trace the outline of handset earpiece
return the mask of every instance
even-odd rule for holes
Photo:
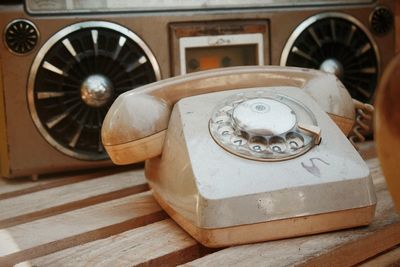
[[[257,87],[280,86],[292,86],[305,89],[333,119],[346,135],[354,123],[354,109],[351,97],[347,91],[335,76],[320,71],[288,67],[268,66],[245,66],[198,72],[187,75],[179,76],[159,81],[127,92],[119,96],[108,111],[102,126],[102,142],[112,161],[117,164],[127,164],[139,162],[149,158],[155,157],[161,154],[169,118],[173,105],[182,98],[197,95],[227,90]]]

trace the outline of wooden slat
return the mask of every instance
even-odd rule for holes
[[[359,267],[378,267],[376,266],[383,267],[391,267],[400,266],[400,247],[397,247],[393,249],[382,254],[359,265]]]
[[[17,266],[72,266],[76,267],[83,266],[111,266],[115,267],[120,266],[175,266],[202,256],[202,249],[192,238],[170,219],[169,219],[129,231],[105,239],[92,242],[84,245],[71,248],[26,262]]]
[[[82,266],[88,264],[98,266],[106,266],[112,264],[113,266],[140,265],[158,266],[163,265],[174,266],[197,258],[202,255],[204,248],[197,243],[172,221],[167,220],[162,222],[152,224],[102,240],[98,240],[81,246],[74,247],[26,262],[23,264],[38,266],[61,266],[65,265],[76,266]],[[375,221],[371,227],[307,237],[229,248],[192,262],[187,265],[209,265],[213,266],[224,265],[249,266],[258,265],[265,266],[267,262],[273,265],[282,265],[283,259],[293,259],[292,264],[327,251],[336,246],[340,246],[344,243],[351,243],[351,241],[357,241],[367,234],[378,230],[383,224]],[[386,218],[388,225],[398,218],[393,216],[390,199],[384,185],[377,185],[380,189],[378,193],[379,201],[377,216]],[[378,160],[372,159],[367,161],[375,182],[382,183]],[[386,211],[391,216],[385,216]],[[190,240],[190,242],[183,242],[182,240]],[[383,247],[388,245],[383,243]],[[373,253],[377,253],[375,248]],[[270,262],[266,261],[267,257]]]
[[[74,196],[47,206],[46,202],[42,202],[32,213],[35,221],[9,227],[0,232],[0,255],[6,255],[0,261],[0,266],[21,262],[17,266],[114,266],[172,266],[186,263],[187,266],[219,265],[246,266],[275,266],[301,264],[321,265],[348,264],[355,264],[396,245],[400,239],[400,218],[394,212],[391,200],[386,188],[378,160],[369,151],[366,156],[377,191],[378,201],[376,216],[372,226],[311,236],[228,248],[205,256],[205,252],[211,252],[200,245],[170,219],[157,222],[166,216],[148,192],[122,198],[118,194],[113,196],[116,200],[104,200],[104,195],[126,189],[113,190],[119,186],[114,187],[110,191],[94,188],[96,201],[86,205],[94,205],[82,209],[80,203],[85,203],[80,193]],[[29,199],[40,199],[37,194],[50,197],[47,191],[65,192],[74,195],[68,189],[76,184],[71,184],[29,194]],[[76,190],[90,191],[93,184],[80,185],[104,178],[99,178],[77,183]],[[113,181],[118,183],[120,175],[115,175],[113,179],[106,177],[101,186],[110,186]],[[1,251],[4,238],[12,238],[7,251]],[[136,174],[142,181],[138,186],[145,185],[142,170]],[[146,204],[156,209],[149,208],[149,213],[143,214]],[[0,211],[4,210],[2,205],[7,199],[0,201]],[[48,217],[39,220],[45,210]],[[77,210],[65,212],[70,207]],[[28,213],[23,211],[22,216],[29,214],[30,207]],[[20,199],[25,196],[19,196],[12,199]],[[56,215],[59,210],[65,213]],[[125,183],[126,177],[121,179]],[[132,184],[126,186],[131,189]]]
[[[30,192],[30,189],[34,187],[39,187],[47,184],[52,182],[54,180],[59,180],[64,178],[57,179],[59,178],[51,178],[43,180],[33,181],[29,178],[11,179],[0,178],[0,199],[4,199],[6,198],[13,197],[20,194],[14,192]]]
[[[375,186],[376,184],[378,201],[375,219],[370,226],[348,230],[305,237],[234,247],[222,250],[186,264],[185,266],[217,266],[221,265],[234,266],[289,266],[297,264],[301,264],[313,266],[340,266],[344,264],[348,266],[355,264],[371,257],[394,246],[400,242],[400,216],[394,212],[393,204],[390,196],[385,186],[384,181],[378,170],[379,168],[378,161],[374,159],[366,162],[371,167]]]
[[[358,151],[361,155],[364,160],[367,160],[372,159],[377,157],[377,155],[375,147],[375,142],[371,141],[365,141],[367,142],[356,143]]]
[[[3,228],[31,221],[48,216],[87,206],[136,193],[149,190],[144,177],[143,170],[133,170],[105,176],[100,178],[86,180],[81,182],[39,191],[33,193],[21,195],[16,197],[0,200],[0,227]]]
[[[34,192],[42,190],[79,182],[90,179],[98,178],[102,176],[114,174],[125,170],[133,169],[131,166],[130,168],[124,167],[118,167],[114,166],[106,169],[96,170],[91,170],[71,172],[58,174],[44,175],[40,176],[39,180],[34,181],[28,177],[26,177],[11,179],[0,178],[0,200]]]
[[[116,234],[160,220],[165,219],[167,216],[155,201],[149,192],[142,193],[119,199],[76,210],[50,217],[0,230],[0,257],[0,266],[15,264],[19,262],[37,257],[70,247],[80,245],[95,240]]]

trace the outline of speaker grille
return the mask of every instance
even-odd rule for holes
[[[317,69],[336,74],[349,91],[352,97],[364,102],[368,102],[372,99],[377,82],[379,67],[378,53],[375,44],[366,29],[357,21],[353,18],[347,15],[335,13],[325,13],[310,18],[302,23],[294,32],[285,46],[281,59],[281,65],[296,66]]]
[[[379,6],[375,8],[375,9],[372,13],[370,19],[370,26],[373,32],[378,35],[383,35],[391,31],[393,27],[394,21],[394,17],[392,12],[387,8],[383,6]]]
[[[39,38],[39,34],[37,29],[33,23],[27,20],[22,19],[18,19],[13,21],[9,23],[5,29],[4,34],[4,39],[7,46],[9,50],[17,54],[24,54],[28,53],[34,49],[37,44]]]
[[[96,21],[75,24],[62,30],[55,35],[43,46],[33,64],[30,77],[28,92],[29,103],[32,117],[38,129],[50,144],[66,154],[80,159],[93,160],[106,159],[107,155],[102,146],[100,135],[102,122],[109,108],[117,96],[126,91],[151,82],[158,80],[160,76],[158,65],[150,50],[141,39],[128,29],[113,23]]]

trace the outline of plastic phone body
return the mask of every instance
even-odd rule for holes
[[[335,230],[369,224],[373,218],[376,200],[368,167],[346,137],[354,121],[354,107],[350,96],[340,82],[332,75],[310,70],[267,66],[269,67],[241,67],[201,72],[160,81],[126,93],[119,97],[108,112],[102,128],[103,143],[113,161],[121,165],[146,160],[145,173],[156,199],[172,218],[201,243],[210,247],[217,247],[276,239]]]

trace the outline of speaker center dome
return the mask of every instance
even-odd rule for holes
[[[333,58],[329,58],[329,59],[324,60],[320,66],[319,70],[324,71],[324,72],[333,74],[340,79],[344,78],[343,77],[344,71],[343,65],[337,60]]]
[[[83,82],[80,89],[81,98],[85,104],[91,107],[99,107],[103,106],[112,98],[114,89],[112,84],[110,80],[106,76],[99,74],[93,74],[86,78]]]

